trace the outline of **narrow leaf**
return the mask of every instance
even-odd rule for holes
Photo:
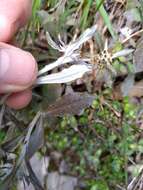
[[[70,44],[68,46],[65,53],[69,55],[70,53],[70,56],[73,52],[74,51],[79,49],[81,45],[87,41],[91,38],[92,38],[95,33],[97,29],[97,25],[92,26],[91,28],[87,28],[79,38]]]
[[[46,33],[46,38],[49,45],[54,49],[55,49],[59,51],[61,51],[61,49],[58,45],[58,44],[55,43],[51,37],[48,31]]]
[[[26,164],[27,169],[29,174],[29,178],[34,187],[35,190],[44,190],[39,180],[35,174],[31,166],[30,162],[26,160],[25,162]]]
[[[90,71],[90,68],[86,65],[72,65],[72,66],[66,69],[64,69],[60,72],[56,73],[41,77],[38,78],[37,83],[38,84],[42,84],[59,83],[65,83],[70,82],[82,77],[85,73]]]
[[[26,152],[26,159],[30,159],[35,153],[42,146],[44,142],[44,136],[43,123],[43,119],[44,118],[40,117],[37,123],[34,131],[31,135],[28,145]]]
[[[54,62],[47,65],[38,72],[38,76],[42,75],[42,74],[47,72],[57,67],[67,63],[73,62],[73,60],[76,60],[77,55],[76,53],[76,56],[72,55],[72,57],[67,57],[63,56],[59,58]]]
[[[124,56],[131,54],[134,50],[135,49],[124,49],[120,51],[113,54],[112,59],[119,57]]]
[[[115,39],[116,41],[116,37],[117,38],[114,30],[113,29],[112,25],[110,21],[110,19],[107,12],[106,11],[103,5],[104,4],[100,5],[101,1],[102,0],[96,0],[97,6],[97,8],[100,4],[99,11],[100,13],[103,18],[104,21],[110,33],[114,40]]]

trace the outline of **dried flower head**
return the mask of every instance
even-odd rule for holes
[[[39,71],[38,76],[38,78],[36,84],[40,84],[59,83],[65,83],[70,82],[82,77],[84,74],[91,71],[93,66],[92,67],[91,60],[89,59],[81,58],[80,53],[80,49],[83,44],[91,38],[93,37],[97,29],[97,25],[95,25],[90,28],[86,29],[76,40],[71,42],[68,44],[66,44],[62,41],[60,36],[58,37],[59,41],[59,44],[55,43],[48,32],[46,34],[49,45],[54,49],[58,50],[58,51],[63,53],[64,54],[60,57],[54,62],[47,65]],[[112,64],[112,60],[118,57],[123,56],[124,56],[133,52],[133,49],[125,49],[116,53],[115,52],[112,56],[108,51],[108,44],[106,40],[104,49],[101,53],[99,57],[100,63],[101,64],[96,66],[98,67],[102,67],[106,68],[110,70],[114,73],[116,73],[111,64]],[[74,63],[72,62],[76,63],[73,65],[68,67],[57,73],[49,74],[45,75],[48,71],[52,70],[57,67],[58,67],[67,63]]]

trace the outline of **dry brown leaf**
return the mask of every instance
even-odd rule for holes
[[[86,93],[70,93],[72,94],[67,94],[62,97],[56,101],[53,105],[50,105],[47,109],[45,113],[46,115],[55,116],[73,115],[77,115],[81,114],[83,110],[91,105],[94,99],[94,96],[90,95]]]

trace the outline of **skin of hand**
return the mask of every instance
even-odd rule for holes
[[[38,70],[36,62],[33,56],[29,53],[11,45],[9,43],[14,36],[18,29],[25,25],[29,18],[31,13],[32,4],[32,0],[0,0],[0,96],[7,93],[12,94],[7,98],[6,104],[10,107],[16,109],[20,109],[28,105],[31,100],[32,96],[32,92],[30,89],[31,85],[35,82]]]

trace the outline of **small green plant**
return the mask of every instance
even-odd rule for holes
[[[64,154],[64,158],[70,164],[71,170],[72,175],[77,175],[83,178],[87,179],[87,187],[92,190],[93,189],[108,189],[115,188],[117,184],[122,186],[128,182],[128,175],[127,168],[129,163],[129,159],[134,153],[136,145],[135,134],[136,133],[135,126],[136,110],[135,106],[130,103],[128,98],[125,97],[123,101],[120,102],[111,100],[111,89],[106,89],[101,96],[97,96],[92,106],[92,110],[88,108],[81,116],[75,117],[71,117],[69,116],[62,118],[59,126],[58,124],[55,130],[50,130],[47,134],[47,140],[53,148],[57,151],[62,151]],[[70,151],[74,156],[74,157],[68,155]],[[102,179],[97,181],[96,178]],[[90,116],[91,113],[92,119]]]

